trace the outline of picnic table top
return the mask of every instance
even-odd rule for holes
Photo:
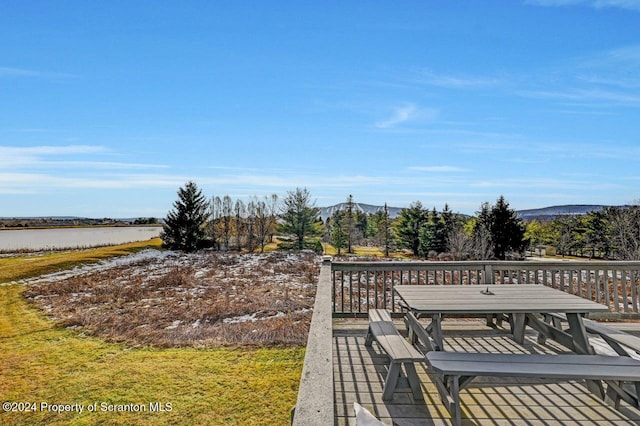
[[[538,284],[499,284],[495,285],[400,285],[394,287],[395,293],[415,312],[424,314],[451,313],[462,314],[529,313],[558,312],[571,313],[608,312],[609,308],[604,305],[558,290]]]

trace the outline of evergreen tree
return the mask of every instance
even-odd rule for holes
[[[523,252],[526,246],[526,241],[524,237],[525,228],[523,222],[517,215],[516,211],[510,208],[503,196],[500,196],[496,204],[492,209],[492,225],[490,229],[494,246],[494,253],[497,258],[502,260],[506,259],[506,255],[508,251]]]
[[[353,200],[353,196],[349,194],[345,207],[344,224],[345,228],[344,232],[345,232],[347,240],[347,251],[349,254],[353,253],[353,244],[355,225],[355,220],[354,213],[355,204]]]
[[[450,251],[448,244],[449,236],[455,232],[459,229],[461,225],[461,221],[459,216],[453,213],[446,202],[441,216],[445,226],[446,240],[447,240],[446,247],[445,251]]]
[[[419,232],[419,252],[421,256],[428,257],[430,252],[441,253],[445,252],[447,249],[447,229],[443,218],[434,208],[429,215],[427,220],[421,228]]]
[[[595,257],[597,251],[601,252],[604,257],[608,256],[611,248],[610,243],[611,226],[607,219],[606,210],[588,212],[583,218],[586,230],[585,235],[585,242],[591,251],[591,257]]]
[[[368,237],[372,236],[371,229],[369,222],[369,215],[365,213],[360,211],[356,211],[355,216],[355,223],[356,239],[358,240],[362,238],[366,239]]]
[[[287,191],[287,197],[283,200],[283,204],[281,218],[283,222],[281,226],[282,231],[296,236],[296,245],[298,249],[304,248],[304,240],[306,236],[316,234],[319,230],[314,224],[320,210],[311,202],[309,190],[296,187],[296,191]]]
[[[423,208],[421,203],[418,201],[413,203],[407,208],[402,209],[397,220],[395,230],[398,241],[398,245],[401,247],[410,249],[415,257],[419,255],[420,237],[420,230],[428,218],[427,213]]]
[[[517,217],[515,210],[511,209],[503,196],[500,196],[495,206],[489,206],[488,203],[483,203],[481,210],[478,214],[478,219],[474,231],[474,235],[480,238],[482,234],[488,233],[493,250],[493,254],[495,258],[502,260],[506,259],[506,254],[510,251],[521,252],[526,248],[525,228],[521,219]]]
[[[341,255],[342,248],[344,248],[347,242],[347,235],[345,231],[345,214],[342,210],[337,210],[332,216],[329,222],[330,234],[330,242],[336,247],[338,255]]]
[[[206,237],[205,225],[210,213],[209,212],[207,200],[202,194],[195,183],[190,181],[183,187],[179,188],[178,193],[178,199],[173,203],[174,209],[168,213],[163,226],[161,237],[165,246],[171,249],[192,252],[197,250]]]
[[[385,257],[389,257],[392,246],[394,241],[394,237],[392,225],[392,220],[389,215],[387,203],[385,203],[383,209],[374,214],[369,222],[369,226],[372,228],[372,232],[375,238],[376,243],[384,248]]]

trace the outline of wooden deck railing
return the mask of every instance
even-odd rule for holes
[[[369,308],[386,308],[395,312],[399,310],[393,290],[394,286],[402,284],[429,285],[481,285],[504,284],[542,284],[607,305],[614,317],[635,316],[640,315],[640,261],[494,261],[438,262],[381,261],[377,262],[331,262],[333,309],[333,316],[364,316]]]
[[[298,393],[297,403],[292,412],[291,426],[322,426],[334,424],[334,393],[332,345],[333,345],[331,274],[330,258],[325,258],[322,264],[316,292],[313,315],[309,331],[303,368]]]
[[[640,318],[640,261],[609,262],[601,261],[566,261],[540,262],[528,261],[418,262],[401,261],[357,262],[331,262],[325,258],[321,270],[296,407],[292,414],[292,425],[299,426],[332,425],[334,421],[332,335],[332,318],[344,316],[366,316],[369,308],[386,308],[396,312],[400,312],[393,290],[394,286],[402,284],[421,285],[476,285],[537,284],[550,286],[609,306],[613,318],[629,317]]]

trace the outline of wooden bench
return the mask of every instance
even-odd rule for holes
[[[461,413],[459,392],[477,376],[508,377],[525,377],[570,380],[603,380],[609,385],[607,395],[613,399],[614,404],[618,407],[620,398],[637,406],[637,402],[630,398],[622,386],[622,382],[629,381],[636,383],[640,382],[640,361],[627,357],[592,355],[505,354],[483,353],[466,353],[433,351],[427,353],[426,357],[430,367],[434,373],[437,388],[443,403],[451,415],[454,425],[461,425]]]
[[[440,350],[435,343],[428,333],[430,330],[425,329],[416,316],[411,312],[407,312],[404,317],[404,321],[408,331],[408,337],[410,341],[414,344],[418,341],[424,346],[425,353],[431,351],[436,350]]]
[[[640,337],[618,330],[603,323],[583,318],[583,323],[586,331],[591,334],[600,336],[618,355],[625,356],[631,356],[625,347],[640,354]],[[566,321],[566,315],[559,313],[544,313],[545,322],[552,322],[555,327],[560,329],[562,326],[562,322]],[[544,336],[539,335],[538,340],[540,343],[544,343]]]
[[[374,338],[390,359],[388,371],[384,384],[382,400],[391,400],[398,384],[399,379],[401,375],[402,366],[404,366],[407,378],[413,394],[414,399],[422,401],[424,399],[414,362],[426,362],[424,356],[401,335],[393,323],[389,311],[382,309],[371,309],[368,314],[369,316],[369,326],[365,343],[365,346],[371,346]]]

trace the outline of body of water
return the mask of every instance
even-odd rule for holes
[[[145,241],[159,236],[162,229],[162,226],[135,226],[131,227],[99,227],[77,228],[34,229],[4,230],[0,231],[0,250],[5,251],[21,250],[25,249],[36,250],[89,247],[120,244],[137,241]]]

